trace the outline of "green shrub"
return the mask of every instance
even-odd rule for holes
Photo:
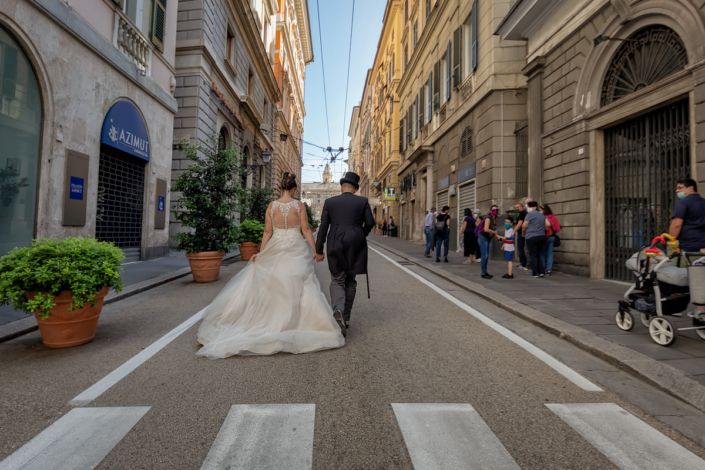
[[[11,304],[16,309],[31,313],[38,313],[41,318],[47,318],[55,304],[54,299],[61,291],[68,290],[72,293],[72,309],[82,308],[86,304],[92,304],[95,300],[96,293],[105,286],[121,291],[122,287],[120,264],[124,257],[122,251],[111,243],[101,242],[91,238],[70,237],[62,240],[52,239],[35,240],[31,246],[16,248],[6,255],[0,258],[0,304]],[[37,294],[30,300],[27,295],[31,292]]]
[[[272,199],[273,192],[271,188],[240,188],[239,201],[241,220],[247,220],[248,219],[264,223],[265,219],[266,210]]]
[[[251,220],[244,220],[237,229],[236,238],[236,242],[239,243],[251,242],[259,244],[262,240],[265,226],[261,223]]]
[[[240,174],[240,162],[233,148],[218,150],[216,139],[208,145],[191,145],[185,148],[185,156],[193,163],[178,177],[173,189],[182,194],[176,205],[175,218],[193,231],[177,234],[178,248],[190,253],[212,251],[229,251],[235,241],[235,216],[238,206],[238,178],[233,176]]]

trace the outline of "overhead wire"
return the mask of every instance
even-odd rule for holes
[[[352,0],[352,11],[350,24],[349,43],[346,86],[344,105],[343,112],[343,125],[342,132],[341,141],[344,145],[345,137],[345,132],[347,113],[347,106],[349,86],[350,74],[351,58],[352,42],[354,22],[355,6],[355,0]]]
[[[317,19],[318,23],[319,35],[319,45],[321,56],[321,65],[323,82],[324,102],[325,105],[326,123],[328,137],[328,141],[331,142],[329,121],[326,85],[324,57],[322,41],[322,31],[321,26],[320,13],[319,0],[316,0]]]

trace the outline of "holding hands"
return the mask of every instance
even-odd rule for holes
[[[314,261],[318,262],[322,262],[324,259],[325,258],[323,254],[314,253]]]

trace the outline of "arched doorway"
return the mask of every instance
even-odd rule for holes
[[[30,244],[34,236],[35,230],[42,114],[41,93],[36,75],[32,66],[19,44],[9,32],[0,25],[0,256],[16,247]]]
[[[107,113],[102,126],[99,169],[98,174],[98,194],[96,224],[96,239],[113,242],[125,252],[126,260],[131,261],[140,259],[142,241],[145,181],[145,169],[150,157],[150,143],[146,124],[139,109],[130,101],[122,99],[116,102]]]
[[[628,280],[632,277],[623,263],[654,236],[668,229],[671,210],[675,202],[674,185],[676,180],[691,175],[689,108],[688,98],[684,98],[605,129],[604,134],[605,201],[605,274],[607,278]],[[601,103],[604,107],[640,90],[656,84],[664,78],[686,67],[688,62],[685,48],[679,36],[667,26],[653,25],[638,30],[622,44],[613,57],[602,85]]]

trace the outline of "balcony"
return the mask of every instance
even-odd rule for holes
[[[115,16],[114,39],[114,46],[126,56],[135,64],[142,75],[146,75],[149,73],[151,60],[151,48],[148,40],[142,34],[122,12],[115,10]]]

